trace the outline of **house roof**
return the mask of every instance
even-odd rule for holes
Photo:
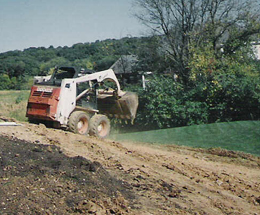
[[[137,61],[138,61],[136,56],[134,55],[122,55],[110,68],[114,70],[115,74],[128,74],[133,72],[133,67],[136,65]]]

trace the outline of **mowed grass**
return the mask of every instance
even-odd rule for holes
[[[229,150],[238,151],[254,154],[260,156],[260,121],[237,121],[239,122],[217,123],[205,125],[198,125],[185,127],[166,129],[132,133],[120,134],[112,136],[113,139],[118,140],[129,140],[139,142],[162,144],[173,144],[193,147],[202,148],[221,148]]]
[[[22,91],[0,91],[0,115],[2,115],[7,117],[14,118],[20,121],[27,121],[27,119],[25,115],[26,113],[26,108],[29,95],[30,91],[26,90]]]

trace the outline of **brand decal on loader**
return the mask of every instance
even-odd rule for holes
[[[44,92],[53,92],[53,88],[43,87],[39,87],[38,86],[37,91]]]

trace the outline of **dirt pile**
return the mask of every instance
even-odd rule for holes
[[[74,157],[69,157],[64,155],[58,146],[37,145],[17,140],[10,140],[1,136],[0,143],[0,185],[0,214],[78,214],[85,213],[104,214],[109,213],[120,214],[128,211],[128,200],[131,201],[133,196],[126,184],[110,176],[108,172],[97,162],[92,162],[80,156]]]
[[[260,214],[260,158],[249,155],[225,151],[218,149],[205,150],[174,146],[168,146],[122,142],[115,142],[111,140],[102,141],[94,138],[74,134],[61,130],[49,129],[42,125],[35,125],[24,123],[24,126],[10,127],[1,127],[0,134],[8,137],[14,140],[1,142],[3,151],[0,157],[7,157],[1,160],[1,175],[0,214],[5,212],[3,208],[11,213],[14,208],[24,208],[23,214],[27,214],[33,210],[40,214],[65,213],[78,214],[82,213],[89,214],[207,214]],[[32,142],[30,143],[19,142],[20,140]]]

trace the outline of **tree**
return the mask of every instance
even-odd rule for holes
[[[137,54],[138,58],[138,61],[134,69],[136,71],[152,71],[157,72],[164,71],[166,70],[168,66],[166,61],[164,60],[166,59],[161,58],[161,52],[157,48],[159,45],[160,39],[156,36],[152,36],[154,37],[148,37],[144,39],[143,38],[143,43],[139,45]]]
[[[206,43],[211,45],[216,54],[220,54],[221,47],[225,48],[223,52],[231,54],[246,43],[250,42],[251,36],[260,33],[260,16],[258,12],[259,4],[254,0],[243,1],[239,0],[136,0],[137,4],[140,9],[136,15],[141,22],[152,29],[158,35],[162,35],[162,45],[166,56],[170,58],[175,71],[179,76],[181,81],[187,84],[190,70],[188,66],[191,55],[189,47],[192,42],[197,48]]]
[[[61,57],[57,57],[47,62],[41,64],[40,67],[40,75],[47,75],[50,69],[55,67],[56,66],[61,66],[66,65],[70,62],[65,59],[66,58]]]
[[[4,74],[0,74],[0,90],[3,90],[10,89],[11,81],[9,77],[7,76],[9,75]]]
[[[214,56],[214,52],[208,45],[200,48],[194,49],[189,65],[190,71],[190,86],[193,97],[198,101],[203,101],[207,104],[209,116],[208,118],[209,122],[223,121],[246,120],[259,119],[260,95],[260,74],[257,70],[257,64],[252,61],[249,56],[244,54],[248,51],[241,49],[231,56],[227,55],[224,59],[218,59]]]

